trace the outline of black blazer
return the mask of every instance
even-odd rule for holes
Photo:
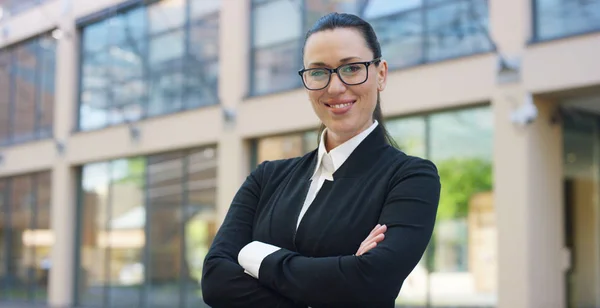
[[[333,175],[334,182],[325,181],[296,231],[296,221],[303,204],[317,160],[317,150],[296,158],[261,163],[247,178],[237,193],[205,259],[201,281],[204,301],[213,308],[230,307],[393,307],[404,280],[420,260],[432,235],[440,195],[440,181],[435,165],[430,161],[404,154],[387,143],[382,129],[379,125],[354,151],[346,161]],[[245,273],[237,261],[237,255],[244,246],[254,240],[267,243],[283,248],[265,258],[261,264],[258,280]],[[354,256],[361,243],[377,223],[387,225],[385,239],[363,256]]]

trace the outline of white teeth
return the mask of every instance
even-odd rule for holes
[[[348,106],[352,105],[352,103],[344,103],[346,104],[330,105],[330,107],[338,109],[339,108],[344,108]]]

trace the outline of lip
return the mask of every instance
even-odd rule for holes
[[[337,100],[333,101],[330,101],[324,104],[330,112],[337,115],[341,115],[347,113],[353,106],[356,102],[356,100]],[[332,107],[332,105],[345,105],[343,104],[347,104],[347,106],[341,107]]]

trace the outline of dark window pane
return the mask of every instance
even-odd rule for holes
[[[0,50],[0,145],[7,144],[10,140],[10,133],[11,111],[10,107],[11,95],[11,88],[10,81],[11,83],[10,72],[11,67],[10,64],[10,53],[6,50]]]
[[[109,119],[107,111],[110,105],[109,94],[109,83],[107,66],[108,58],[106,53],[98,53],[94,54],[82,54],[82,80],[81,103],[79,113],[79,126],[81,130],[88,130],[101,128],[107,125]]]
[[[51,201],[51,172],[44,172],[36,175],[35,179],[36,199],[36,209],[34,226],[31,237],[32,245],[34,250],[35,268],[35,273],[33,282],[35,285],[35,300],[39,302],[45,302],[47,299],[49,276],[51,269],[51,249],[53,245],[55,237],[50,225]]]
[[[86,165],[82,168],[82,181],[81,186],[82,192],[81,217],[80,252],[78,279],[79,305],[104,306],[105,288],[108,284],[109,272],[107,241],[107,232],[106,228],[108,224],[109,206],[108,202],[110,177],[110,163],[95,163]]]
[[[301,47],[299,39],[283,44],[262,49],[254,50],[254,69],[252,78],[253,90],[253,94],[262,94],[276,91],[285,90],[301,86],[301,80],[297,72],[301,67],[301,57],[300,53]]]
[[[8,277],[7,267],[8,263],[8,258],[7,253],[10,241],[10,234],[9,230],[10,218],[8,204],[9,189],[8,180],[0,178],[0,213],[3,215],[0,215],[0,277]],[[0,283],[0,299],[8,299],[8,281],[4,279]]]
[[[303,35],[302,30],[302,1],[296,0],[277,0],[256,6],[253,11],[253,40],[252,47],[256,48],[265,47],[299,39]]]
[[[26,233],[32,223],[35,200],[32,177],[27,175],[11,178],[10,197],[9,203],[10,213],[10,237],[7,278],[9,299],[28,300],[32,298],[32,280],[34,273],[35,264],[32,264],[32,260],[27,257],[33,254],[32,247],[22,240],[27,238]]]
[[[421,11],[412,11],[407,13],[403,13],[382,17],[371,21],[372,25],[378,36],[381,45],[383,57],[387,60],[390,66],[394,68],[413,65],[423,61],[423,30],[422,15]]]
[[[536,0],[536,13],[537,29],[537,38],[541,40],[570,35],[593,30],[600,30],[600,1],[561,0],[563,1],[549,0]]]
[[[427,12],[427,60],[432,61],[480,52],[491,50],[491,43],[488,39],[486,34],[488,31],[488,9],[486,0],[475,0],[471,1],[457,1],[429,9]]]
[[[40,115],[38,125],[38,137],[43,138],[51,137],[53,129],[54,109],[55,86],[56,46],[56,42],[52,37],[47,36],[40,39],[40,56],[39,61],[42,63],[38,66],[41,70],[39,73],[40,77],[39,82],[39,111]]]
[[[20,45],[15,48],[16,57],[15,86],[15,99],[14,128],[13,141],[20,142],[35,139],[35,126],[37,110],[36,105],[36,100],[37,90],[36,83],[37,49],[37,45],[34,40]]]
[[[151,34],[160,33],[170,29],[179,28],[183,26],[185,19],[185,14],[186,0],[164,0],[154,4],[153,4],[148,7],[149,23],[149,30]]]

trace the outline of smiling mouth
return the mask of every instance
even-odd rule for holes
[[[357,101],[353,101],[351,102],[339,104],[330,104],[324,103],[324,105],[333,109],[341,109],[350,106],[356,102]]]

